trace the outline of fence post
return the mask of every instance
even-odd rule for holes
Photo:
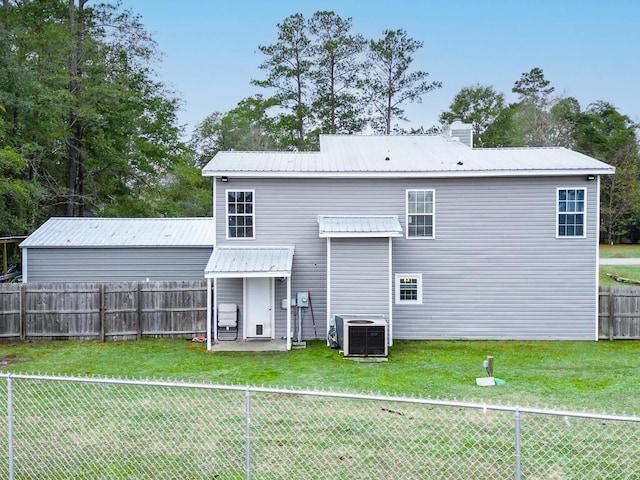
[[[614,312],[615,308],[615,304],[614,287],[610,287],[608,299],[608,320],[609,340],[613,341],[615,337],[615,317]]]
[[[520,423],[520,412],[518,407],[516,407],[515,412],[515,480],[521,480],[521,446]]]
[[[105,285],[103,282],[100,286],[99,301],[99,310],[100,336],[100,341],[105,343]]]
[[[250,387],[247,387],[245,394],[245,431],[246,435],[245,442],[245,479],[250,480],[251,478],[251,392]]]
[[[26,320],[27,316],[26,312],[27,308],[26,299],[26,284],[22,283],[20,285],[20,340],[23,341],[26,339],[27,322]]]
[[[8,440],[8,458],[9,480],[14,480],[15,476],[14,471],[14,452],[13,448],[14,444],[13,437],[13,403],[12,380],[10,372],[7,377],[7,418]]]
[[[137,288],[137,325],[136,336],[137,340],[141,340],[142,336],[142,284],[138,281]]]

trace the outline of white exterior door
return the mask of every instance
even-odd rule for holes
[[[245,321],[244,338],[273,338],[274,333],[273,322],[273,292],[272,288],[273,282],[273,278],[246,278],[244,286]]]

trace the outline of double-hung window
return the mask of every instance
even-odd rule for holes
[[[227,238],[242,238],[251,239],[255,238],[254,215],[254,204],[255,196],[254,191],[250,190],[246,191],[238,191],[226,190]]]
[[[395,279],[395,304],[422,304],[422,274],[396,274]]]
[[[407,190],[406,195],[406,212],[407,238],[434,238],[435,195],[435,190]]]
[[[577,188],[573,189],[561,188],[557,188],[557,237],[586,237],[586,224],[585,220],[586,210],[586,193],[585,189]]]

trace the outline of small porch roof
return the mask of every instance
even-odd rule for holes
[[[294,251],[294,246],[278,247],[225,247],[215,247],[205,269],[205,278],[233,278],[256,277],[290,277],[291,273]]]
[[[375,237],[401,237],[403,232],[397,216],[326,216],[322,215],[318,216],[319,234],[320,238],[352,238]]]

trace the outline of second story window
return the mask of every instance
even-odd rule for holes
[[[227,214],[227,238],[246,238],[251,239],[255,238],[254,217],[254,191],[233,191],[229,190],[226,192]]]
[[[578,188],[574,189],[567,189],[559,188],[557,191],[558,202],[557,203],[557,237],[586,237],[585,225],[586,199],[586,193],[585,189]]]
[[[434,215],[435,211],[434,204],[435,193],[434,190],[407,190],[406,206],[407,238],[434,238]]]

